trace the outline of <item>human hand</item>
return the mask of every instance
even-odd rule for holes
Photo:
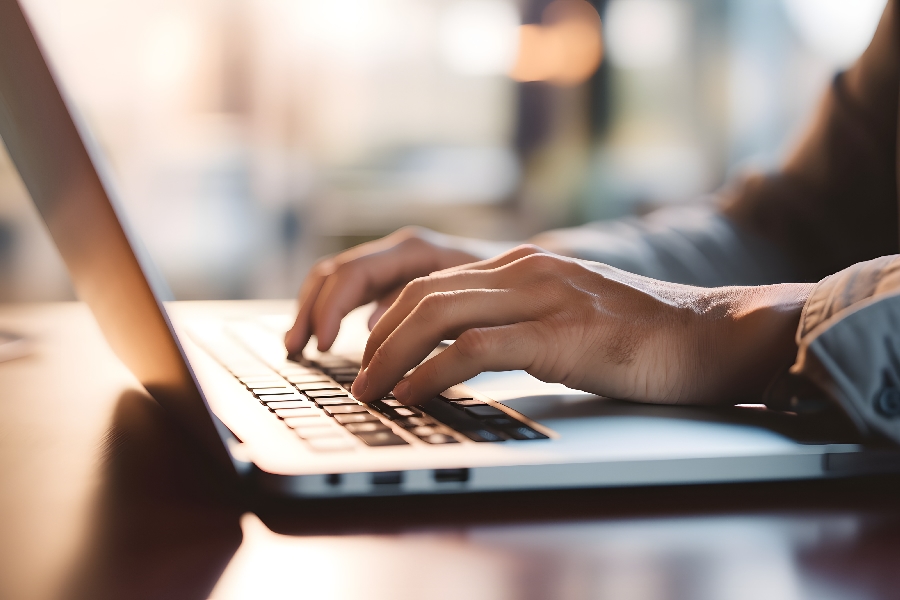
[[[450,267],[479,260],[473,252],[481,249],[470,246],[465,248],[455,247],[452,242],[461,240],[420,228],[404,228],[382,239],[358,246],[334,256],[320,260],[313,268],[302,285],[299,295],[299,310],[294,324],[285,337],[285,345],[290,355],[300,353],[312,335],[317,335],[318,350],[324,351],[331,347],[337,335],[342,318],[355,308],[377,299],[378,303],[369,323],[371,328],[397,296],[405,284],[418,277]]]
[[[410,282],[372,330],[363,358],[362,369],[351,389],[355,397],[364,402],[376,401],[391,391],[402,404],[418,404],[483,371],[523,369],[539,379],[610,397],[664,403],[741,401],[759,396],[772,375],[796,355],[794,336],[802,307],[812,287],[805,284],[751,287],[703,288],[667,283],[626,273],[605,265],[555,256],[532,246],[522,246],[493,259],[437,272]],[[444,338],[457,341],[439,354],[420,364]]]

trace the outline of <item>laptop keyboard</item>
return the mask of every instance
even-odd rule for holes
[[[366,405],[357,402],[348,392],[359,370],[359,364],[337,356],[323,355],[316,359],[299,362],[284,360],[283,364],[271,366],[236,344],[219,344],[215,347],[204,344],[207,350],[262,404],[277,416],[315,451],[351,450],[360,441],[371,447],[399,446],[421,443],[436,445],[476,442],[498,442],[548,439],[545,435],[500,408],[474,398],[448,398],[438,396],[418,406],[404,406],[391,395]]]

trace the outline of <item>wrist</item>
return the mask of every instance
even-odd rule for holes
[[[718,360],[713,361],[722,377],[719,397],[734,402],[758,402],[771,380],[786,367],[793,363],[797,354],[796,333],[803,308],[815,284],[791,284],[719,289],[730,296],[729,309],[720,327],[717,343],[713,344]]]

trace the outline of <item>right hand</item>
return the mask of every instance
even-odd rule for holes
[[[325,258],[316,263],[301,286],[298,314],[294,324],[285,337],[285,345],[290,355],[300,354],[312,335],[316,335],[318,351],[328,351],[337,336],[341,321],[351,310],[375,300],[378,304],[369,321],[370,330],[393,302],[408,282],[436,271],[484,259],[463,250],[450,247],[445,237],[425,229],[409,227],[401,229],[384,238],[357,246],[334,256]]]

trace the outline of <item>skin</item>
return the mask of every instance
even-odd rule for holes
[[[285,338],[290,354],[300,352],[312,334],[317,336],[319,350],[328,350],[336,337],[341,318],[355,307],[377,300],[361,371],[350,391],[362,402],[372,402],[392,391],[400,403],[418,404],[483,371],[523,369],[539,379],[610,397],[647,402],[709,404],[757,401],[773,376],[793,361],[797,351],[794,335],[812,284],[787,284],[751,287],[702,288],[668,283],[624,272],[607,265],[557,256],[532,245],[521,246],[482,261],[474,251],[449,246],[419,230],[404,230],[379,241],[363,245],[323,261],[314,268],[301,289],[297,321]],[[444,339],[457,340],[444,351],[425,360]]]

